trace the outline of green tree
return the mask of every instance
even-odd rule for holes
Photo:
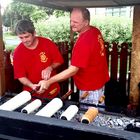
[[[25,19],[31,19],[35,22],[37,22],[39,20],[43,19],[47,19],[49,15],[51,15],[53,12],[53,10],[49,8],[45,8],[29,4],[20,2],[16,0],[14,0],[7,8],[4,12],[3,19],[4,23],[3,24],[7,27],[11,27],[11,31],[14,31],[14,27],[18,20]]]
[[[33,10],[35,11],[31,13],[30,17],[32,21],[37,22],[38,20],[47,19],[48,17],[48,16],[45,12],[44,10],[39,10],[39,8],[38,7],[34,8],[37,10]]]
[[[11,19],[12,21],[11,16],[12,14],[10,10],[9,11],[9,7],[7,7],[7,11],[6,9],[2,17],[3,25],[6,27],[10,27],[11,25]]]
[[[60,17],[68,15],[68,12],[67,12],[60,10],[54,10],[53,15],[56,17]]]

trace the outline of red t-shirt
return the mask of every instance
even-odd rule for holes
[[[78,72],[75,76],[73,76],[76,86],[81,90],[96,90],[102,87],[109,79],[108,68],[106,58],[105,50],[104,46],[104,42],[102,36],[100,32],[97,28],[91,26],[90,29],[81,34],[77,40],[74,46],[72,54],[71,65],[75,66],[80,68]]]
[[[33,83],[36,84],[41,80],[41,71],[49,66],[53,63],[59,62],[57,63],[63,63],[63,59],[56,45],[50,40],[46,38],[41,37],[37,37],[39,41],[38,45],[36,48],[36,49],[31,50],[25,47],[23,43],[20,43],[18,47],[14,50],[13,62],[14,66],[14,76],[17,80],[17,78],[26,77]],[[51,98],[55,97],[58,93],[60,89],[59,84],[57,83],[55,83],[50,86],[50,87],[45,93],[40,95],[35,93],[34,95],[36,96],[40,96],[44,98]],[[30,91],[33,90],[26,86],[24,86],[24,90],[26,90]],[[52,76],[56,74],[55,70],[53,70],[51,74],[51,76]],[[48,94],[51,90],[52,95],[48,95]]]

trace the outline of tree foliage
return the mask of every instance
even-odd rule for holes
[[[101,30],[104,37],[105,41],[112,42],[131,42],[132,36],[132,19],[127,17],[106,17],[102,18],[104,17],[98,18],[100,17],[94,17],[91,22],[91,24],[97,27]]]
[[[54,16],[51,17],[47,20],[45,21],[43,20],[36,23],[35,25],[37,32],[38,35],[44,36],[49,38],[56,42],[69,41],[70,37],[70,27],[69,16],[65,16],[59,17],[58,18]]]
[[[110,42],[120,42],[118,43],[127,42],[131,42],[132,34],[132,21],[130,18],[112,17],[98,18],[100,17],[94,17],[91,21],[91,25],[95,26],[100,29],[103,35],[105,41]],[[68,13],[67,15],[60,17],[58,17],[58,18],[54,16],[46,20],[39,21],[35,24],[38,35],[40,35],[51,38],[52,40],[56,42],[65,41],[70,41],[70,18]],[[76,34],[75,37],[76,39]]]
[[[13,1],[7,8],[4,12],[3,17],[3,22],[4,26],[8,27],[12,27],[10,28],[13,29],[18,20],[25,19],[30,19],[34,21],[32,22],[37,22],[38,20],[47,19],[48,17],[48,16],[52,15],[54,10],[53,10],[49,8],[42,7],[29,4],[20,2],[17,0],[13,0]]]
[[[18,2],[13,1],[7,8],[4,13],[3,20],[4,22],[3,23],[6,27],[8,27],[6,26],[11,27],[11,31],[14,27],[14,26],[18,20],[23,19],[30,19],[30,14],[34,7],[35,6],[33,6],[26,4]],[[10,20],[7,20],[8,19]]]
[[[65,12],[60,10],[56,10],[44,7],[41,7],[25,3],[22,3],[17,0],[13,0],[13,1],[7,8],[4,13],[3,18],[3,24],[7,27],[11,27],[12,31],[18,20],[23,19],[30,19],[34,22],[36,29],[38,35],[41,35],[50,38],[54,41],[56,42],[65,41],[70,41],[70,17],[69,12]],[[91,25],[93,25],[99,28],[102,32],[105,41],[112,42],[116,41],[117,42],[131,42],[132,32],[132,19],[124,17],[123,18],[119,17],[99,17],[94,16],[94,18],[91,18]]]

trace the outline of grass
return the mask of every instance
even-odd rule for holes
[[[14,45],[7,45],[5,46],[6,50],[13,51],[16,46]]]
[[[4,43],[6,39],[7,40],[17,39],[17,36],[13,34],[10,32],[5,32],[4,31],[3,36]],[[6,44],[5,42],[5,46],[6,50],[10,50],[13,51],[16,46],[14,45]]]
[[[13,34],[10,32],[6,32],[2,34],[4,35],[3,36],[4,40],[7,39],[17,39],[17,36]]]

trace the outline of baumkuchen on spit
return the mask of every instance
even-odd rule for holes
[[[31,96],[30,92],[26,91],[22,91],[22,92],[18,94],[12,98],[8,100],[8,101],[4,103],[0,106],[0,110],[3,110],[12,111],[16,109],[24,104],[30,100],[31,100]]]
[[[66,120],[70,121],[77,113],[78,111],[78,107],[75,105],[71,105],[61,114],[60,119]]]
[[[82,123],[87,123],[88,124],[92,122],[96,117],[98,114],[98,109],[94,107],[92,107],[88,108],[88,109],[82,117],[81,120]]]
[[[25,106],[21,111],[23,113],[27,113],[27,114],[31,113],[35,110],[39,108],[42,104],[41,100],[37,99],[35,99],[35,100]]]
[[[50,117],[56,113],[63,105],[63,103],[61,99],[59,98],[55,98],[53,99],[45,106],[39,111],[35,114],[39,116]]]

